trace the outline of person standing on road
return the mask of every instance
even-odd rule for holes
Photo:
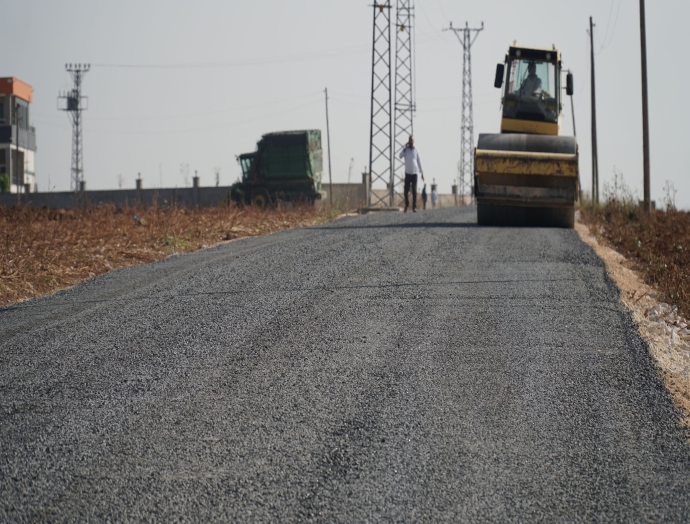
[[[427,199],[426,183],[425,185],[424,183],[421,195],[421,197],[424,211],[426,209]]]
[[[424,176],[419,155],[417,150],[414,146],[414,139],[411,135],[408,141],[404,148],[400,152],[399,157],[405,161],[405,180],[404,184],[405,206],[404,211],[407,212],[409,205],[409,196],[410,188],[412,191],[412,210],[416,213],[417,193],[417,180],[418,174],[421,174],[422,181],[424,181]]]
[[[435,209],[438,201],[438,195],[436,187],[436,184],[432,184],[431,195],[432,208]]]

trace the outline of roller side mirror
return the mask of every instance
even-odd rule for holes
[[[568,96],[572,96],[574,92],[573,76],[572,73],[568,73],[566,79],[566,92]]]
[[[504,64],[500,63],[498,64],[497,64],[495,80],[494,85],[497,88],[501,88],[503,83],[504,70],[505,68]]]

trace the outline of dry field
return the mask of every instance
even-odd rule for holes
[[[0,207],[0,306],[55,292],[119,267],[151,262],[175,253],[190,252],[242,237],[261,235],[332,220],[336,213],[332,211],[320,211],[310,207],[279,208],[263,211],[250,207],[232,207],[204,209],[174,208],[126,208],[102,207],[82,209],[12,208]]]
[[[671,208],[665,211],[655,210],[648,214],[641,211],[636,203],[617,200],[611,200],[599,207],[586,207],[581,210],[581,219],[589,228],[591,232],[600,241],[611,247],[626,257],[634,270],[640,272],[647,284],[659,290],[663,295],[666,302],[676,305],[685,316],[690,316],[690,213]]]

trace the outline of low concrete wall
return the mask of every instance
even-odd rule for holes
[[[167,206],[176,205],[184,207],[212,207],[220,205],[229,193],[230,187],[194,187],[188,188],[137,189],[127,190],[104,190],[77,192],[56,192],[20,194],[20,204],[35,207],[68,208],[73,208],[104,205],[112,205],[116,207],[139,206],[151,206],[155,203],[159,206]],[[0,194],[0,206],[10,207],[18,203],[17,194]]]
[[[183,207],[215,207],[223,204],[229,196],[230,186],[221,187],[202,187],[178,188],[110,190],[102,190],[75,192],[26,193],[20,195],[19,204],[33,207],[74,208],[104,205],[119,207],[151,206],[155,204],[161,207],[177,205]],[[350,210],[367,207],[367,184],[332,183],[333,205]],[[469,197],[465,197],[465,202],[462,197],[449,194],[440,194],[437,207],[450,207],[470,204]],[[10,207],[18,204],[17,194],[0,194],[0,206]],[[322,184],[324,198],[317,203],[325,208],[330,205],[330,184]],[[387,190],[375,189],[374,193],[388,203]],[[404,201],[402,195],[396,195],[396,206],[404,207]],[[431,209],[430,193],[427,202],[427,209]],[[418,193],[418,208],[422,207],[420,195]]]
[[[151,206],[155,204],[162,207],[175,205],[183,207],[215,207],[223,204],[229,196],[230,186],[221,187],[204,187],[118,190],[101,190],[78,192],[25,193],[20,195],[18,200],[17,194],[0,194],[0,206],[9,207],[19,204],[32,207],[73,208],[106,205],[112,205],[116,207]],[[333,205],[353,209],[364,206],[366,202],[366,184],[354,184],[334,183],[332,187],[333,191]],[[325,193],[320,205],[330,205],[330,200],[328,194],[329,184],[325,184],[321,187]]]
[[[366,207],[367,195],[366,184],[332,183],[333,202],[333,206],[345,208],[349,210]],[[322,191],[324,194],[322,205],[330,205],[330,194],[331,184],[322,184]]]

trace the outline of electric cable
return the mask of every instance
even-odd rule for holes
[[[292,63],[302,61],[328,59],[349,54],[357,54],[369,51],[369,47],[361,46],[352,46],[343,48],[328,50],[323,52],[270,57],[217,62],[202,62],[158,64],[138,64],[116,63],[92,63],[90,67],[109,68],[152,69],[194,69],[217,68],[225,68]]]
[[[611,16],[613,8],[613,2],[616,0],[612,0],[611,9],[609,16],[609,19],[607,23],[607,28],[602,41],[600,41],[598,35],[595,35],[600,46],[598,51],[595,51],[595,55],[599,56],[598,55],[611,44],[614,36],[620,11],[620,7],[622,3],[622,0],[619,0],[618,6],[613,26],[610,37],[608,37],[608,33],[611,20]]]
[[[314,91],[314,92],[281,99],[278,99],[260,104],[255,104],[228,109],[204,112],[182,114],[153,116],[131,117],[112,117],[108,116],[102,117],[90,117],[88,121],[145,121],[162,120],[180,118],[188,118],[202,116],[210,116],[218,114],[225,114],[250,109],[254,109],[283,103],[294,100],[321,95],[321,91]],[[43,115],[39,113],[33,113],[40,118],[56,118],[52,115]]]
[[[89,132],[126,135],[152,135],[171,134],[190,133],[202,131],[222,129],[254,122],[306,108],[321,102],[320,100],[315,100],[305,104],[273,113],[239,121],[231,122],[218,125],[179,129],[171,129],[163,131],[121,131],[93,128],[87,128]]]

